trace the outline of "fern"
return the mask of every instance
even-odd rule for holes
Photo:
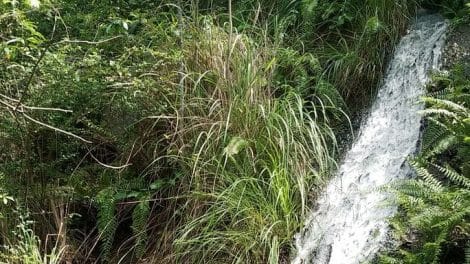
[[[438,122],[433,119],[429,119],[426,125],[426,129],[423,138],[421,149],[424,152],[426,152],[434,145],[445,137],[449,135],[449,132],[446,126]]]
[[[435,167],[442,173],[450,180],[454,182],[456,184],[458,184],[470,190],[470,179],[462,175],[456,171],[451,167],[448,164],[444,167],[431,163],[431,165]]]
[[[447,136],[443,138],[437,142],[435,142],[434,146],[430,147],[428,151],[423,154],[422,153],[423,158],[428,159],[432,157],[434,157],[443,153],[448,150],[452,147],[459,143],[458,138],[453,135],[447,135]]]
[[[437,108],[433,110],[443,110],[447,109],[451,114],[448,116],[453,116],[459,114],[464,114],[468,113],[468,109],[465,107],[457,103],[455,103],[449,100],[440,99],[431,97],[425,97],[421,99],[426,103],[431,104]]]
[[[453,88],[445,88],[445,89],[428,93],[427,96],[433,97],[439,99],[445,100],[449,100],[451,96],[448,95],[451,94],[455,91],[454,90]]]
[[[458,117],[458,115],[451,111],[444,109],[437,109],[429,108],[431,109],[426,109],[419,112],[424,116],[434,116],[436,115],[444,117],[449,117],[455,119],[459,118]]]
[[[133,234],[135,238],[135,248],[136,255],[139,259],[145,254],[146,246],[148,240],[147,231],[147,221],[149,217],[150,209],[148,200],[148,196],[146,198],[138,203],[134,209],[132,215],[132,226]]]
[[[449,216],[446,215],[444,218],[444,213],[440,221],[430,227],[435,228],[443,230],[450,230],[459,223],[463,222],[462,221],[470,212],[467,207],[467,210],[456,212]]]
[[[432,194],[428,190],[433,188],[426,182],[422,180],[414,180],[412,181],[408,181],[396,186],[395,188],[397,188],[402,196],[408,198],[406,199],[408,200],[402,200],[400,203],[406,202],[407,204],[411,204],[414,202],[418,203],[422,200],[429,200],[432,198]],[[409,200],[408,199],[414,199],[413,201]]]
[[[98,228],[100,236],[101,246],[101,252],[104,260],[109,260],[109,258],[113,243],[115,234],[118,224],[115,214],[115,196],[116,190],[110,187],[100,191],[96,197],[97,203],[99,208],[98,215]]]
[[[404,213],[396,219],[397,230],[411,230],[419,235],[419,241],[413,250],[404,249],[399,252],[400,259],[407,263],[440,263],[443,246],[452,247],[458,245],[457,241],[463,239],[470,239],[470,225],[468,221],[470,214],[470,179],[465,172],[469,163],[470,144],[465,140],[469,138],[470,127],[469,122],[470,112],[468,108],[468,86],[470,82],[464,78],[450,76],[436,77],[434,86],[443,89],[429,94],[433,97],[425,97],[421,100],[426,103],[427,108],[421,112],[427,120],[420,154],[409,163],[417,175],[417,179],[407,181],[394,187],[398,195],[398,201]],[[466,253],[466,259],[469,263],[470,248],[467,244]],[[385,263],[391,263],[396,257],[387,256]],[[403,236],[410,235],[405,232]]]
[[[411,165],[415,170],[418,176],[423,179],[428,186],[434,191],[440,191],[442,190],[442,186],[440,182],[436,179],[434,175],[433,175],[425,168],[417,162],[415,161],[411,161],[410,163]]]
[[[439,241],[427,243],[423,246],[423,258],[425,262],[420,262],[422,263],[437,264],[439,259],[439,256],[441,251],[440,247],[440,243],[438,243],[442,241],[442,239],[437,240]]]

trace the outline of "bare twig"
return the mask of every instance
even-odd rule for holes
[[[27,113],[22,112],[22,115],[27,119],[35,123],[45,127],[53,130],[70,136],[78,139],[86,143],[92,143],[92,142],[81,137],[72,133],[58,128],[47,124],[33,118],[26,114]]]
[[[18,102],[19,100],[9,97],[3,94],[0,94],[0,96],[6,99],[11,101]]]
[[[182,199],[186,199],[191,196],[187,195],[181,195],[183,196],[178,196],[163,198],[146,199],[142,200],[132,201],[120,202],[116,204],[121,205],[128,205],[137,204],[143,202],[149,202],[162,201],[177,200]]]
[[[15,106],[12,105],[2,100],[0,100],[0,103],[6,106],[7,108],[18,112],[22,112],[22,110],[15,110]]]
[[[73,111],[71,110],[63,109],[59,108],[55,108],[39,107],[35,107],[23,105],[20,106],[23,108],[24,108],[32,110],[36,110],[51,111],[55,111],[67,113],[73,113]]]
[[[94,41],[78,40],[73,40],[65,39],[59,42],[60,43],[67,43],[82,44],[97,45],[105,43],[122,37],[122,35],[121,35],[110,38],[98,41]]]
[[[10,103],[6,101],[0,100],[0,103],[17,112],[22,113],[24,112],[24,109],[33,110],[51,111],[55,111],[67,113],[71,113],[74,111],[65,109],[57,108],[42,107],[28,106],[20,103],[20,105],[19,106],[13,105]],[[7,96],[0,94],[0,96],[6,99],[15,103],[19,103],[19,100],[7,97]]]
[[[48,128],[56,131],[73,137],[81,140],[86,143],[92,143],[92,142],[72,133],[44,123],[38,120],[33,118],[27,114],[24,109],[32,110],[53,111],[57,111],[66,113],[70,113],[74,111],[64,109],[56,108],[41,107],[27,106],[21,103],[20,100],[14,99],[0,93],[0,96],[12,102],[16,103],[16,106],[6,101],[0,100],[0,104],[4,105],[10,112],[14,113],[18,113],[22,115],[27,119],[35,123]],[[15,117],[17,115],[13,114]]]
[[[133,164],[129,163],[119,166],[114,166],[108,165],[103,163],[94,156],[91,152],[91,150],[88,154],[92,157],[92,159],[96,161],[99,164],[104,167],[112,169],[120,170],[132,165]]]

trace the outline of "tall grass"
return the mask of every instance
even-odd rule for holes
[[[389,58],[393,51],[395,45],[406,29],[409,21],[415,13],[418,3],[413,0],[380,0],[352,1],[337,1],[337,13],[328,4],[324,4],[326,11],[331,9],[332,14],[327,20],[321,19],[324,14],[318,13],[319,7],[313,11],[304,13],[307,21],[306,25],[318,29],[311,31],[306,31],[306,36],[311,39],[317,39],[309,45],[315,50],[324,65],[326,76],[340,91],[346,101],[353,110],[358,110],[362,108],[356,104],[366,104],[373,96],[378,83],[381,79]]]
[[[0,249],[0,263],[17,264],[56,264],[63,263],[66,257],[67,248],[63,242],[65,242],[64,233],[60,232],[60,234],[48,236],[49,240],[42,244],[39,237],[35,233],[33,229],[33,223],[29,218],[28,214],[23,213],[24,209],[18,209],[11,212],[10,217],[16,216],[17,225],[8,230],[1,230],[5,237],[2,237],[2,246]],[[5,222],[1,220],[1,226],[4,227]],[[47,245],[48,242],[53,244],[52,245]]]
[[[178,263],[238,263],[277,263],[291,251],[294,234],[299,231],[304,216],[308,210],[312,189],[322,185],[334,163],[333,157],[335,142],[333,133],[325,116],[317,116],[321,109],[310,108],[318,111],[306,112],[305,102],[298,94],[292,93],[276,97],[276,88],[270,82],[276,69],[276,49],[268,42],[255,42],[245,35],[225,31],[206,20],[203,31],[194,28],[193,35],[195,40],[185,45],[185,74],[184,105],[173,104],[175,121],[170,158],[179,164],[184,178],[178,191],[179,195],[187,194],[187,199],[178,205],[183,207],[183,216],[176,225],[175,256]]]
[[[303,53],[311,53],[318,57],[323,68],[323,73],[327,80],[335,85],[352,110],[361,110],[361,105],[368,103],[375,93],[377,84],[381,79],[389,57],[393,51],[394,46],[406,30],[409,21],[414,15],[421,1],[415,0],[369,0],[365,1],[347,0],[319,1],[315,0],[290,1],[276,0],[272,1],[261,0],[257,1],[236,1],[234,11],[235,17],[234,22],[237,29],[252,29],[254,23],[261,25],[267,24],[268,35],[283,35],[282,40],[287,45]],[[227,1],[210,1],[212,5],[204,5],[205,1],[200,1],[200,5],[227,12]]]

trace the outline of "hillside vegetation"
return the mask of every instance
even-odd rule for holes
[[[351,132],[349,116],[359,115],[371,101],[394,47],[419,7],[438,9],[448,16],[461,19],[466,12],[464,1],[362,0],[178,1],[2,0],[0,4],[0,211],[0,263],[287,263],[294,252],[293,239],[318,192],[331,175],[339,155],[337,138]],[[458,164],[432,163],[438,152],[431,152],[414,161],[420,172],[433,165],[467,191],[468,175],[462,175]],[[463,106],[426,98],[429,104],[442,110],[428,110],[427,115],[447,111],[448,118],[461,117]],[[457,134],[453,140],[468,144],[468,134]],[[437,180],[428,181],[437,193],[443,190]],[[461,190],[452,189],[447,203],[458,196]],[[461,130],[439,130],[440,135],[454,134]],[[454,119],[436,120],[445,125]]]
[[[470,114],[469,106],[470,100],[470,61],[456,59],[450,72],[436,73],[427,88],[429,93],[422,99],[427,108],[421,112],[425,120],[425,126],[419,154],[409,162],[416,172],[417,178],[394,185],[401,208],[400,213],[392,221],[398,241],[402,241],[401,247],[382,259],[384,263],[468,263],[470,259]]]

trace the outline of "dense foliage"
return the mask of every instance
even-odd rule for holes
[[[334,168],[337,155],[335,136],[349,129],[346,113],[352,114],[364,108],[372,97],[389,55],[420,3],[412,0],[258,1],[129,1],[3,0],[0,4],[0,207],[0,262],[21,263],[101,262],[106,263],[277,263],[287,260],[293,249],[292,238],[300,228],[309,204]],[[447,164],[436,164],[447,170]]]

